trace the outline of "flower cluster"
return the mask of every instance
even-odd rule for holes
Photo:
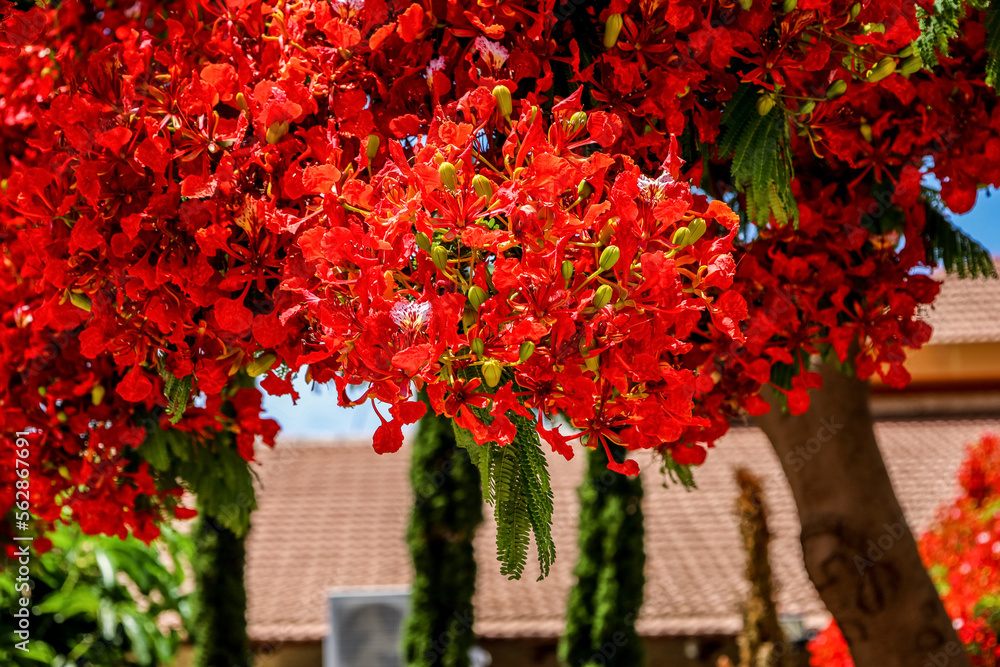
[[[958,477],[961,494],[954,502],[939,509],[937,525],[923,535],[918,544],[923,560],[942,595],[942,599],[964,645],[971,664],[977,667],[995,667],[1000,664],[1000,599],[996,596],[1000,586],[1000,437],[989,434],[969,446]],[[818,667],[853,667],[847,645],[834,622],[810,643],[811,665]]]
[[[758,394],[768,383],[786,395],[790,410],[801,413],[818,378],[803,369],[805,355],[829,352],[892,384],[905,383],[905,348],[920,347],[930,332],[915,316],[937,288],[912,270],[924,263],[928,195],[921,182],[931,163],[950,207],[967,210],[980,183],[998,182],[996,96],[985,84],[982,16],[970,13],[962,40],[934,71],[919,71],[917,3],[829,0],[791,2],[613,1],[596,8],[553,2],[270,1],[87,3],[71,0],[20,16],[0,47],[0,253],[5,293],[0,406],[12,425],[19,410],[66,436],[47,444],[44,468],[53,489],[90,488],[93,456],[108,463],[105,488],[140,490],[109,503],[94,527],[118,532],[110,507],[145,508],[153,497],[135,450],[146,418],[208,437],[220,428],[232,430],[249,460],[255,434],[273,442],[275,424],[261,418],[258,389],[231,390],[241,368],[271,394],[293,394],[292,376],[337,384],[342,404],[372,399],[388,406],[375,448],[392,452],[402,443],[400,426],[424,414],[417,390],[482,442],[512,439],[511,410],[537,421],[539,434],[567,457],[570,439],[544,419],[564,415],[592,448],[609,442],[668,451],[677,463],[698,464],[735,414],[768,409]],[[792,173],[798,225],[777,181],[763,191],[743,177],[748,162],[778,146],[783,156],[749,172]],[[168,424],[175,382],[188,383],[206,402]],[[54,360],[27,370],[23,356],[55,339]],[[237,416],[216,421],[213,411],[231,399]],[[748,118],[734,111],[738,97],[756,100]],[[54,395],[39,414],[39,389]]]

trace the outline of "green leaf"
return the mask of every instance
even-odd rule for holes
[[[949,43],[961,35],[960,27],[969,7],[976,9],[985,9],[989,3],[991,13],[996,3],[991,3],[986,0],[935,0],[932,12],[928,13],[918,3],[917,8],[917,16],[921,34],[914,43],[915,52],[920,55],[926,68],[932,68],[938,64],[940,56],[949,56]],[[991,33],[989,26],[990,16],[988,12],[986,21],[988,38]]]
[[[949,274],[958,274],[959,278],[997,278],[998,274],[991,253],[982,245],[953,224],[947,216],[943,205],[933,192],[925,191],[925,201],[926,221],[923,232],[927,256],[926,261],[928,265],[935,266],[940,262]]]
[[[718,156],[731,158],[730,170],[733,182],[739,191],[745,194],[748,218],[754,223],[765,224],[773,217],[779,224],[798,223],[798,209],[791,190],[791,182],[794,172],[790,151],[789,125],[781,106],[776,106],[763,116],[757,111],[757,102],[762,93],[752,86],[743,84],[727,104],[722,117],[722,133],[717,146]]]
[[[1000,77],[1000,0],[995,0],[990,3],[985,15],[984,26],[986,33],[985,48],[988,54],[986,69],[986,83],[995,88]]]
[[[507,416],[516,427],[516,436],[510,444],[503,446],[493,443],[478,445],[468,431],[453,422],[457,444],[468,450],[472,461],[480,470],[484,499],[494,507],[494,514],[497,524],[497,551],[501,574],[518,580],[524,572],[532,533],[535,539],[540,570],[539,580],[547,576],[555,556],[555,546],[551,534],[553,507],[553,497],[546,460],[534,422],[509,410]],[[492,419],[489,409],[473,409],[478,417],[489,423]]]
[[[190,398],[193,377],[189,375],[181,379],[175,377],[166,367],[165,361],[160,365],[160,374],[164,381],[164,396],[167,400],[166,412],[170,419],[171,424],[177,424],[183,416]]]

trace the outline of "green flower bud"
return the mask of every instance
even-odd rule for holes
[[[60,423],[64,423],[68,422],[68,417],[67,413],[63,411],[59,411],[56,415],[57,419]]]
[[[511,94],[510,90],[505,85],[496,85],[493,90],[492,93],[497,102],[497,107],[504,118],[509,118],[513,110]]]
[[[588,196],[593,192],[593,188],[589,182],[585,180],[583,180],[578,184],[577,193],[580,198]]]
[[[871,125],[867,122],[863,122],[860,126],[859,130],[866,142],[871,143],[873,139],[873,133]]]
[[[914,54],[914,47],[912,43],[908,45],[903,49],[899,52],[898,57],[901,58],[908,58]]]
[[[827,90],[825,95],[827,99],[832,99],[841,95],[847,90],[847,82],[842,79],[838,79],[831,83]]]
[[[686,240],[688,246],[689,245],[693,244],[701,238],[707,229],[707,222],[702,218],[697,218],[688,224],[689,233]]]
[[[860,13],[862,8],[860,3],[855,3],[850,7],[849,12],[850,17],[852,20],[857,18]]]
[[[472,340],[470,345],[473,352],[477,357],[482,357],[484,353],[484,343],[482,339],[477,337]]]
[[[496,359],[489,359],[482,364],[482,374],[485,381],[489,387],[493,388],[498,386],[502,377],[503,367]]]
[[[529,340],[525,340],[520,347],[519,354],[519,358],[521,362],[525,362],[533,355],[535,348],[535,344]]]
[[[784,0],[782,7],[783,12],[787,14],[795,10],[797,6],[797,0]]]
[[[69,297],[70,302],[75,306],[88,312],[92,311],[92,301],[88,296],[82,293],[74,292],[70,292]]]
[[[900,73],[906,75],[910,75],[920,70],[924,65],[921,55],[914,55],[909,57],[904,61],[899,69]]]
[[[432,261],[437,268],[443,271],[447,271],[448,261],[448,252],[442,245],[436,245],[432,247],[431,253]]]
[[[808,101],[802,105],[801,105],[798,111],[798,115],[806,115],[812,113],[815,109],[816,105],[815,101]]]
[[[587,369],[597,374],[599,372],[600,358],[599,354],[584,359],[584,363]]]
[[[467,296],[469,302],[474,309],[478,310],[481,306],[489,297],[489,296],[485,290],[477,285],[473,285],[470,289]]]
[[[757,111],[760,116],[764,116],[768,115],[775,105],[775,100],[771,95],[765,94],[758,98],[756,105]]]
[[[280,142],[282,138],[286,135],[289,129],[289,121],[279,121],[271,124],[266,133],[266,142],[269,144],[274,145]]]
[[[892,57],[886,56],[879,61],[867,74],[866,79],[869,83],[874,83],[883,80],[892,74],[896,68],[896,61]]]
[[[445,161],[439,167],[439,175],[445,187],[452,191],[456,190],[456,171],[455,167],[452,163]]]
[[[417,246],[422,250],[429,253],[431,250],[431,243],[429,237],[423,232],[417,232],[415,235],[415,241]]]
[[[242,92],[236,93],[235,100],[237,105],[241,111],[245,112],[249,111],[249,106],[245,96]]]
[[[675,246],[684,247],[688,245],[688,238],[690,231],[688,227],[680,227],[673,233],[672,242]]]
[[[608,19],[605,25],[603,39],[603,44],[606,49],[612,49],[616,44],[623,25],[623,19],[621,14],[612,14]]]
[[[92,389],[91,393],[92,399],[92,405],[97,406],[101,405],[105,396],[106,391],[103,385],[97,383]]]
[[[257,356],[246,366],[246,373],[251,377],[257,377],[268,371],[274,364],[277,358],[274,353],[268,353]]]
[[[47,388],[43,386],[39,386],[37,390],[40,397],[45,397],[47,394]]]
[[[602,271],[606,271],[614,267],[617,263],[621,255],[620,250],[617,246],[612,245],[605,248],[600,255],[599,266]]]
[[[472,181],[473,188],[477,195],[484,198],[488,201],[492,198],[493,190],[491,181],[485,176],[480,174],[475,176]]]
[[[586,126],[588,117],[586,112],[582,111],[577,111],[570,117],[569,124],[569,129],[570,133],[574,133]]]
[[[752,0],[738,0],[740,7],[745,11],[751,10],[753,2]]]
[[[613,288],[609,285],[602,285],[596,290],[593,302],[593,306],[598,309],[600,309],[607,305],[611,301],[613,294]]]
[[[572,279],[575,269],[574,264],[569,260],[563,260],[561,267],[561,273],[567,285],[569,285]]]
[[[366,154],[369,160],[374,159],[376,156],[380,146],[380,139],[378,135],[374,134],[369,134],[366,149]]]

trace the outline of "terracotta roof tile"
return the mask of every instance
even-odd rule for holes
[[[954,276],[944,278],[941,291],[926,315],[926,320],[935,328],[930,343],[942,345],[991,342],[1000,342],[1000,280],[989,279],[961,280]]]
[[[263,641],[318,641],[326,632],[326,593],[331,587],[404,587],[413,580],[404,537],[411,501],[408,479],[409,457],[405,449],[396,455],[377,456],[369,445],[317,446],[281,446],[262,453],[260,509],[255,513],[248,551],[249,624],[252,638]],[[645,461],[647,557],[646,602],[639,619],[640,632],[650,635],[732,634],[739,630],[738,606],[746,590],[734,505],[736,492],[733,470],[743,464],[763,478],[773,534],[772,557],[782,613],[802,614],[815,625],[824,622],[825,612],[801,565],[797,518],[790,491],[766,438],[759,430],[742,426],[721,441],[695,476],[699,489],[688,493],[679,487],[663,488],[657,467]],[[556,506],[554,534],[558,556],[549,578],[537,583],[531,565],[522,581],[509,581],[500,575],[495,557],[495,526],[489,518],[476,537],[479,560],[476,632],[486,637],[556,637],[562,629],[564,608],[576,555],[576,487],[583,473],[582,456],[570,462],[550,457]],[[932,521],[934,509],[954,493],[953,476],[961,460],[963,445],[987,430],[1000,431],[1000,420],[881,421],[876,430],[902,505],[912,525],[920,531]]]

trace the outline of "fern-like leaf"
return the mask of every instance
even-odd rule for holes
[[[192,375],[177,379],[163,364],[160,368],[160,374],[164,381],[164,396],[167,400],[166,412],[170,419],[170,424],[177,424],[183,416],[189,400],[192,387]]]
[[[756,105],[761,93],[750,85],[742,85],[727,104],[722,117],[722,133],[717,149],[719,156],[731,158],[730,172],[737,189],[745,193],[748,217],[755,223],[766,224],[772,216],[780,224],[798,221],[798,208],[791,191],[791,181],[794,174],[790,152],[789,127],[783,111],[777,106],[764,115],[759,113]]]
[[[553,498],[546,461],[534,422],[509,410],[507,416],[516,427],[516,436],[510,444],[501,446],[494,442],[479,446],[468,431],[453,422],[457,444],[469,451],[472,461],[480,470],[484,499],[494,507],[494,514],[497,524],[497,552],[501,574],[519,580],[525,568],[532,532],[535,538],[541,579],[548,575],[555,556],[555,547],[551,534],[553,507]],[[493,419],[488,409],[475,408],[474,413],[487,424]]]
[[[947,216],[940,201],[930,197],[925,199],[926,221],[923,233],[927,256],[927,263],[932,266],[941,263],[947,273],[958,274],[959,278],[998,278],[997,270],[990,252],[982,245],[953,224]]]
[[[998,80],[1000,76],[1000,0],[993,0],[986,11],[984,26],[986,33],[985,48],[988,54],[986,69],[986,83],[996,89]]]

